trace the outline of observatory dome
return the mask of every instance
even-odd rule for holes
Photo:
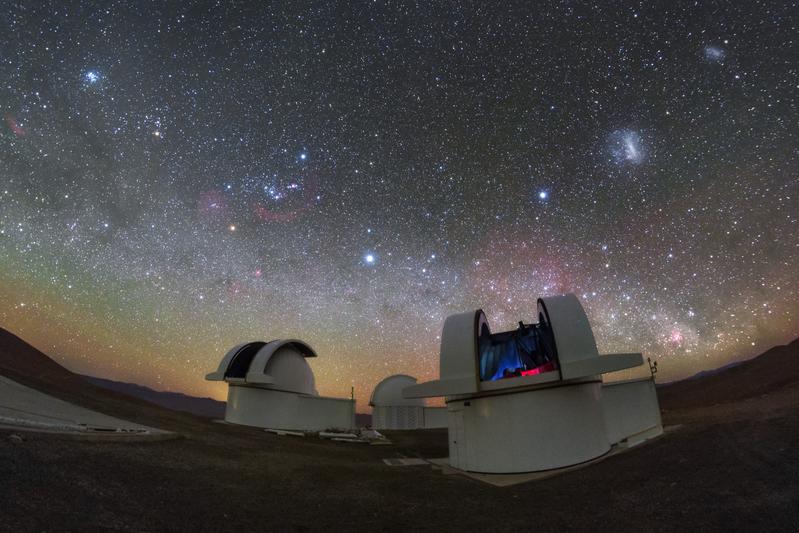
[[[320,431],[333,428],[347,431],[355,426],[355,399],[320,397],[315,386],[315,378],[307,358],[318,356],[309,345],[296,339],[259,341],[240,344],[228,351],[219,364],[217,370],[206,375],[206,380],[228,383],[228,395],[226,404],[225,421],[232,423],[265,428],[287,430]]]
[[[230,350],[221,361],[216,372],[210,374],[205,378],[212,381],[225,381],[233,384],[259,387],[300,394],[317,395],[314,376],[306,357],[316,357],[316,354],[308,344],[296,339],[266,341],[258,341],[241,344]]]
[[[316,395],[315,380],[313,373],[305,357],[300,351],[296,350],[292,344],[283,346],[273,353],[266,365],[264,373],[273,377],[273,389],[312,395]]]
[[[538,298],[538,323],[520,323],[516,330],[492,333],[482,309],[448,316],[443,325],[439,358],[440,380],[405,387],[403,395],[410,398],[444,397],[447,407],[450,465],[468,471],[488,473],[513,473],[549,470],[579,464],[602,456],[624,440],[628,446],[662,434],[662,426],[653,378],[603,384],[602,375],[643,365],[641,353],[599,354],[587,314],[574,294]]]
[[[370,401],[370,406],[414,406],[423,407],[425,404],[425,400],[421,398],[408,399],[403,397],[402,390],[417,383],[417,379],[407,375],[399,374],[390,376],[382,380],[375,388],[372,394]]]

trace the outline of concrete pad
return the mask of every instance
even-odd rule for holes
[[[427,460],[416,458],[389,458],[387,459],[383,459],[384,463],[389,466],[411,466],[428,465],[431,463]]]
[[[275,434],[279,436],[288,436],[286,435],[292,436],[305,437],[305,433],[297,431],[280,430],[272,429],[266,429],[263,431]]]
[[[171,434],[165,431],[113,417],[72,404],[20,384],[4,376],[0,376],[0,426],[7,428],[16,428],[29,431],[105,434],[122,435],[142,435]]]

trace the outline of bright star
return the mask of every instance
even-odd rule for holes
[[[538,194],[538,198],[542,200],[546,200],[548,198],[548,194],[547,192],[542,190]]]
[[[374,254],[369,253],[364,256],[364,261],[368,264],[374,264],[376,260],[376,258]]]
[[[284,196],[280,190],[276,187],[267,185],[268,186],[264,186],[264,191],[271,199],[276,200],[281,200]]]

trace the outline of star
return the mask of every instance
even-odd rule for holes
[[[481,307],[496,325],[534,320],[536,298],[566,291],[581,295],[598,343],[661,358],[661,375],[670,380],[756,354],[750,347],[783,344],[797,337],[797,220],[795,174],[799,125],[793,118],[798,101],[789,63],[797,39],[784,6],[740,1],[721,15],[707,3],[664,3],[624,12],[624,32],[613,10],[579,10],[580,22],[593,31],[575,33],[573,8],[548,9],[547,32],[526,31],[517,0],[497,4],[486,18],[480,8],[462,7],[458,18],[442,3],[427,3],[423,14],[379,3],[347,20],[331,20],[319,0],[299,18],[286,2],[266,12],[231,3],[223,13],[231,38],[220,39],[214,5],[189,1],[185,16],[121,17],[111,24],[109,12],[61,20],[80,3],[68,0],[58,14],[38,16],[19,2],[0,3],[0,13],[17,37],[14,53],[0,60],[4,107],[0,114],[0,254],[0,300],[27,303],[25,319],[1,315],[4,326],[65,354],[65,362],[87,369],[113,355],[115,377],[199,395],[223,396],[203,380],[202,371],[251,333],[296,332],[317,347],[327,371],[316,376],[330,394],[348,396],[353,384],[365,399],[383,372],[410,373],[424,382],[436,372],[440,330],[447,315]],[[162,348],[177,342],[200,359],[190,373]],[[348,39],[341,26],[363,26],[365,19],[376,38]],[[96,332],[117,331],[123,339],[110,355]],[[41,333],[40,322],[52,324],[52,334]],[[124,306],[108,305],[111,293]],[[683,341],[670,341],[674,329]]]

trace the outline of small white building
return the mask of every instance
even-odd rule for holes
[[[424,398],[404,398],[402,394],[403,389],[417,383],[416,378],[402,374],[396,374],[384,379],[374,388],[369,404],[373,408],[372,415],[372,428],[380,430],[408,430],[447,427],[447,412],[445,407],[428,407]]]
[[[602,384],[602,374],[639,366],[644,362],[639,353],[600,355],[586,314],[575,296],[568,294],[538,299],[538,324],[520,324],[515,331],[492,333],[482,310],[449,316],[445,321],[441,339],[439,380],[410,386],[402,391],[405,398],[444,397],[448,408],[449,462],[453,467],[469,471],[489,473],[532,472],[571,466],[597,458],[609,452],[613,445],[631,446],[663,433],[653,378]]]
[[[355,399],[320,397],[316,391],[314,375],[306,359],[318,356],[309,345],[297,339],[243,343],[233,348],[224,356],[216,371],[205,376],[208,381],[226,381],[229,385],[225,418],[227,422],[251,426],[274,429],[317,431],[332,429],[348,430],[355,427]]]

